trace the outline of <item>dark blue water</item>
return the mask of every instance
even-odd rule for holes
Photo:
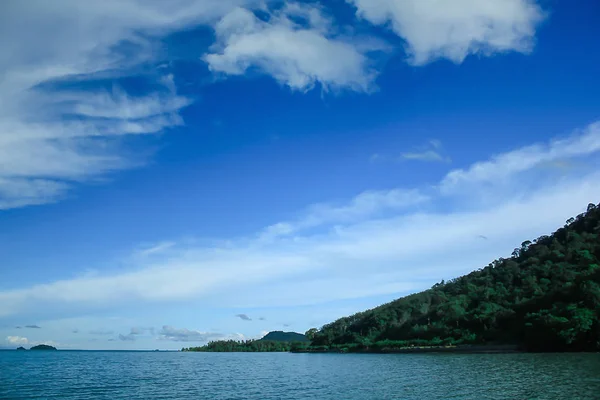
[[[488,355],[436,354],[358,355],[264,353],[175,353],[153,352],[30,352],[0,351],[0,399],[228,399],[416,399],[561,399],[600,399],[600,354],[510,354]]]

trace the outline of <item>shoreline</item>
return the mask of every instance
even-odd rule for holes
[[[292,353],[316,353],[320,354],[324,353],[343,354],[400,354],[423,353],[452,353],[475,354],[495,354],[518,353],[526,353],[517,345],[467,345],[465,346],[448,346],[430,347],[420,346],[401,348],[366,349],[347,351],[336,349],[319,350],[313,349],[306,349],[290,351]]]

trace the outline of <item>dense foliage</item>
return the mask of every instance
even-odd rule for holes
[[[532,351],[585,351],[600,350],[600,205],[589,204],[587,212],[567,221],[566,225],[550,236],[543,236],[533,241],[524,241],[508,259],[500,258],[484,268],[450,281],[438,283],[428,290],[408,296],[370,310],[340,319],[317,330],[310,330],[307,334],[312,340],[311,349],[328,349],[382,351],[410,346],[430,346],[472,344],[513,344]]]
[[[272,331],[263,337],[260,341],[272,341],[295,342],[306,342],[310,340],[304,335],[299,333],[294,332]]]
[[[197,347],[183,348],[182,351],[211,352],[282,352],[295,351],[305,349],[308,345],[308,339],[302,334],[291,332],[274,331],[269,333],[259,340],[249,340],[241,341],[229,340],[213,341],[203,346]]]
[[[41,344],[39,345],[37,345],[30,348],[30,350],[58,350],[54,347],[49,345]]]

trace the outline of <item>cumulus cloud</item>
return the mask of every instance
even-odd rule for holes
[[[428,0],[346,0],[350,4],[354,5],[358,16],[374,24],[388,26],[406,42],[406,51],[412,64],[422,65],[439,58],[445,58],[460,64],[469,54],[491,55],[495,53],[512,51],[528,54],[534,46],[536,27],[544,18],[544,12],[534,0],[454,0],[450,1]]]
[[[172,75],[146,76],[155,89],[134,95],[119,88],[116,79],[128,74],[143,63],[155,62],[162,52],[157,51],[161,38],[170,32],[198,24],[210,24],[236,7],[254,2],[239,0],[222,0],[162,2],[135,0],[109,0],[85,5],[75,0],[56,0],[51,4],[42,0],[35,0],[25,3],[15,0],[5,0],[0,22],[0,104],[0,210],[57,201],[67,195],[73,185],[102,176],[110,172],[140,165],[146,161],[142,155],[132,158],[132,154],[125,155],[124,142],[126,136],[157,133],[183,123],[178,111],[190,103],[189,99],[177,95]],[[72,83],[89,83],[86,90],[75,90]]]
[[[315,5],[304,5],[289,3],[282,8],[271,12],[267,20],[260,19],[250,10],[237,8],[222,18],[215,26],[217,43],[213,50],[203,57],[212,71],[233,75],[241,75],[254,68],[272,76],[279,82],[295,90],[306,91],[312,89],[318,82],[324,90],[345,88],[357,91],[369,91],[373,89],[373,81],[377,73],[371,68],[367,52],[376,50],[382,46],[366,43],[362,44],[343,39],[335,34],[333,24]]]
[[[244,314],[238,314],[235,316],[245,321],[252,321],[252,320],[248,315]]]
[[[485,265],[498,256],[509,255],[520,240],[549,233],[571,216],[584,211],[588,203],[600,200],[600,173],[594,168],[577,168],[565,175],[555,169],[537,168],[541,161],[554,159],[597,162],[600,151],[600,132],[595,124],[568,137],[511,151],[461,169],[452,170],[434,186],[383,192],[364,197],[360,195],[341,204],[311,207],[296,221],[281,223],[292,227],[264,240],[264,229],[254,236],[199,244],[192,242],[178,243],[169,249],[168,255],[144,260],[121,273],[81,277],[9,290],[0,291],[0,316],[25,315],[39,309],[40,304],[69,313],[75,308],[91,310],[101,307],[196,300],[207,306],[234,307],[249,309],[276,304],[291,306],[322,303],[335,300],[403,293],[428,287],[433,279],[448,279]],[[215,337],[211,333],[176,329],[164,326],[160,334],[169,340],[203,339]],[[428,199],[414,208],[403,207],[406,190],[412,190]],[[314,218],[319,229],[295,228]],[[534,174],[536,185],[522,183],[528,174]],[[463,202],[463,196],[468,196],[470,202]],[[488,239],[483,241],[479,236],[484,234]]]
[[[7,336],[6,339],[7,342],[12,345],[25,345],[29,343],[29,341],[26,337],[16,336]]]
[[[163,340],[167,340],[179,342],[205,342],[217,340],[226,340],[230,339],[237,340],[241,340],[245,338],[242,334],[228,335],[212,332],[205,332],[183,328],[175,328],[171,326],[163,326],[159,333],[159,338]]]

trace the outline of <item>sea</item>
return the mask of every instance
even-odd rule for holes
[[[208,399],[212,400],[231,399],[317,399],[321,400],[396,399],[426,400],[431,399],[555,399],[559,400],[600,399],[600,354],[345,354],[237,353],[144,352],[98,351],[0,351],[0,399]]]

